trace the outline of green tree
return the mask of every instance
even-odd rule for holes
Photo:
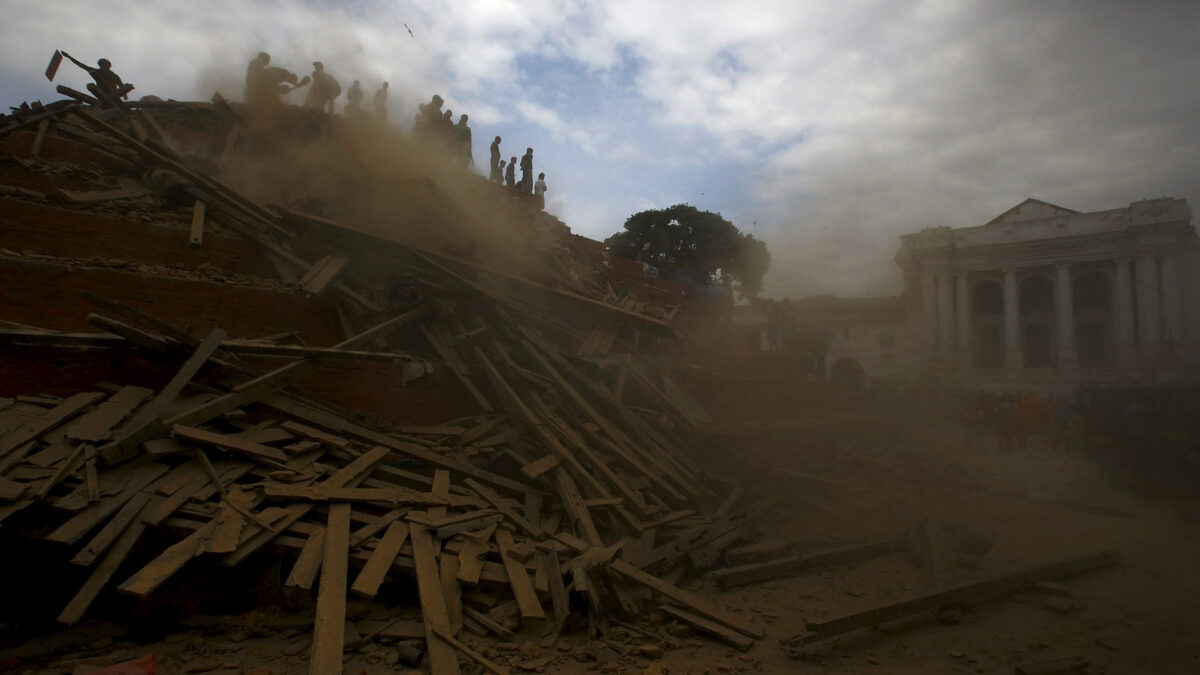
[[[765,243],[741,231],[718,213],[700,210],[688,204],[678,204],[665,209],[644,211],[631,215],[624,224],[624,230],[604,240],[609,252],[616,256],[651,264],[666,273],[684,277],[683,281],[697,288],[719,279],[727,283],[736,283],[738,292],[744,297],[755,296],[761,289],[763,276],[769,266],[770,256]]]

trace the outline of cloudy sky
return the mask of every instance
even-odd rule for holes
[[[344,85],[360,78],[369,95],[383,78],[392,82],[392,119],[409,122],[418,102],[440,92],[451,110],[471,115],[476,157],[486,163],[488,142],[501,134],[506,158],[535,147],[536,170],[547,172],[549,208],[580,234],[601,239],[618,230],[630,213],[684,202],[719,213],[768,243],[774,257],[764,291],[774,297],[895,292],[901,283],[892,259],[900,235],[928,226],[977,226],[1029,196],[1079,210],[1112,209],[1146,197],[1177,196],[1200,206],[1200,2],[1142,0],[839,0],[733,1],[407,0],[105,0],[0,0],[5,21],[0,38],[0,105],[58,98],[41,73],[55,47],[91,62],[103,55],[142,94],[206,101],[216,89],[238,98],[246,62],[260,49],[299,74],[318,58]],[[82,87],[86,75],[65,65],[56,82]]]

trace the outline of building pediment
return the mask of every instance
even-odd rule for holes
[[[1028,221],[1038,220],[1060,216],[1077,214],[1077,211],[1032,198],[1029,198],[1009,209],[984,225],[1005,225]]]

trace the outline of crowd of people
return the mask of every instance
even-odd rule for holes
[[[249,64],[246,75],[245,101],[250,106],[278,105],[281,97],[299,88],[309,87],[303,105],[330,114],[335,113],[335,102],[342,93],[341,85],[319,61],[313,63],[313,72],[302,79],[285,69],[270,66],[271,56],[261,51]],[[455,123],[452,110],[443,110],[444,99],[435,93],[429,102],[420,104],[414,118],[414,134],[441,142],[455,161],[467,166],[475,166],[472,147],[472,132],[468,124],[469,116],[462,113]],[[528,147],[519,164],[521,178],[518,182],[515,175],[518,164],[516,156],[504,162],[500,148],[501,137],[497,135],[491,145],[488,180],[527,194],[534,194],[540,209],[544,209],[547,186],[544,172],[533,178],[533,149]],[[346,93],[345,115],[360,116],[367,112],[363,106],[365,95],[359,80],[355,80]],[[389,82],[384,82],[374,95],[374,114],[380,122],[387,122]]]
[[[278,105],[281,97],[301,88],[308,87],[303,106],[331,114],[335,112],[335,102],[343,91],[338,80],[326,70],[322,61],[312,62],[313,73],[302,78],[284,68],[270,65],[271,57],[267,52],[260,52],[247,66],[244,99],[247,104],[261,109],[263,106]],[[347,98],[344,113],[353,116],[368,112],[362,106],[365,96],[359,80],[355,80],[346,94]],[[384,82],[375,92],[373,113],[382,123],[387,120],[389,84]]]
[[[1000,450],[1011,451],[1015,448],[1026,448],[1032,438],[1043,438],[1053,450],[1065,451],[1072,445],[1071,440],[1083,422],[1079,402],[1055,393],[1042,395],[1035,392],[1017,393],[993,393],[982,391],[969,391],[960,393],[958,399],[960,420],[968,427],[973,441],[980,442],[992,434]]]

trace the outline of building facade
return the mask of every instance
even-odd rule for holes
[[[903,237],[896,261],[904,271],[909,307],[905,328],[914,347],[906,368],[999,387],[1074,382],[1162,382],[1192,376],[1200,362],[1200,245],[1185,200],[1165,198],[1135,202],[1127,207],[1085,214],[1030,198],[982,226],[963,228],[931,228]]]

